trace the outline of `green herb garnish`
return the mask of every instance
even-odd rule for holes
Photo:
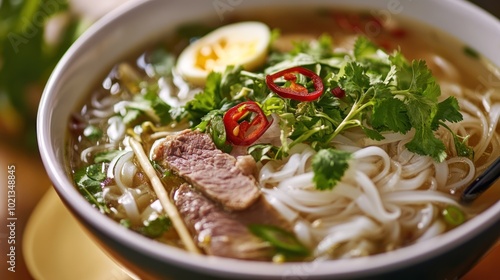
[[[93,125],[89,125],[84,129],[83,134],[84,136],[93,141],[99,140],[102,137],[103,133],[101,129]]]
[[[102,186],[102,182],[106,179],[106,175],[105,171],[108,166],[104,163],[97,163],[86,167],[81,168],[74,173],[74,180],[80,192],[84,197],[88,201],[95,207],[103,213],[110,213],[110,211],[104,200]]]
[[[480,58],[480,54],[474,49],[469,46],[464,46],[463,51],[466,55],[474,59],[478,59]]]
[[[101,152],[96,154],[94,158],[94,163],[110,162],[117,156],[124,152],[121,150],[109,150],[111,151]]]
[[[171,223],[170,219],[164,216],[160,216],[153,220],[145,222],[145,226],[140,230],[142,234],[152,238],[155,238],[160,236],[169,229],[171,228]]]
[[[262,110],[266,115],[275,114],[279,117],[279,123],[281,146],[262,142],[248,148],[248,152],[257,160],[277,160],[285,158],[294,146],[300,143],[306,143],[319,152],[313,163],[314,179],[318,189],[331,189],[342,177],[348,166],[349,155],[334,150],[334,139],[349,129],[360,129],[369,138],[377,141],[383,140],[386,133],[412,134],[413,138],[405,145],[409,150],[420,155],[429,156],[440,163],[448,156],[445,144],[434,134],[442,127],[452,134],[457,155],[471,157],[473,152],[466,142],[467,138],[455,134],[446,124],[462,121],[457,100],[453,97],[442,100],[440,88],[424,60],[407,61],[399,50],[388,54],[364,36],[360,36],[355,43],[353,53],[333,53],[333,43],[330,37],[323,35],[317,41],[297,43],[291,52],[271,51],[266,65],[257,72],[246,71],[236,66],[227,67],[224,73],[210,73],[207,78],[205,88],[184,106],[178,108],[177,121],[183,118],[193,127],[208,133],[219,148],[227,152],[231,149],[227,142],[222,116],[229,108],[244,101],[255,101],[262,105]],[[271,91],[266,84],[266,75],[295,66],[304,67],[320,76],[324,87],[324,93],[315,101],[303,101],[284,98]],[[164,112],[167,124],[173,120],[171,107],[155,111]],[[299,75],[296,81],[308,87],[307,81]],[[286,86],[286,81],[278,81]]]
[[[333,149],[321,149],[313,158],[312,163],[312,167],[314,171],[314,175],[313,180],[316,184],[316,188],[322,190],[332,189],[336,184],[342,177],[349,166],[348,162],[351,158],[351,153],[339,150]]]
[[[17,145],[21,143],[30,148],[36,148],[36,111],[31,101],[40,94],[49,76],[56,64],[72,43],[83,31],[89,23],[80,20],[75,14],[70,11],[68,1],[59,1],[55,2],[36,0],[25,0],[21,1],[0,1],[0,99],[2,114],[0,114],[0,127],[4,122],[15,123],[16,129],[4,131],[8,135],[1,140],[8,140]],[[54,16],[66,15],[68,20],[58,26],[58,40],[47,41],[47,24]]]

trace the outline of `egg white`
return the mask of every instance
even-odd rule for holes
[[[212,71],[223,72],[228,65],[239,65],[248,70],[253,70],[262,65],[266,59],[271,38],[271,33],[269,27],[263,23],[250,21],[252,22],[241,22],[223,26],[213,31],[201,38],[197,40],[184,49],[178,58],[176,65],[176,69],[181,76],[187,81],[195,85],[202,86],[205,84],[208,74]]]

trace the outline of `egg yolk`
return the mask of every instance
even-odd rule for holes
[[[227,65],[235,65],[240,64],[243,59],[247,57],[250,57],[256,53],[256,42],[240,41],[230,40],[226,38],[221,38],[213,43],[202,46],[197,52],[196,57],[195,66],[208,72],[213,71],[223,71]]]

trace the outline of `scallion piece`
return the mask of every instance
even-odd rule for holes
[[[465,46],[463,49],[464,53],[468,56],[475,59],[479,59],[480,58],[480,54],[474,49],[468,46]]]
[[[291,233],[281,228],[275,226],[269,225],[250,225],[249,230],[254,234],[260,238],[268,242],[273,246],[280,252],[285,253],[296,255],[307,255],[309,252],[307,248]]]
[[[465,215],[462,210],[455,206],[449,205],[451,206],[447,206],[443,211],[442,214],[444,218],[447,223],[453,226],[457,226],[460,225],[465,222]]]

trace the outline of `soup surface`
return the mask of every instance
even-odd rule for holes
[[[475,51],[439,31],[399,18],[378,18],[373,12],[326,9],[270,10],[233,15],[224,22],[209,20],[184,25],[157,44],[114,65],[69,120],[68,160],[77,188],[96,209],[126,227],[157,241],[208,255],[274,262],[349,258],[383,253],[439,235],[460,225],[500,199],[498,184],[472,204],[460,203],[460,196],[466,186],[500,155],[498,70],[489,66]]]

